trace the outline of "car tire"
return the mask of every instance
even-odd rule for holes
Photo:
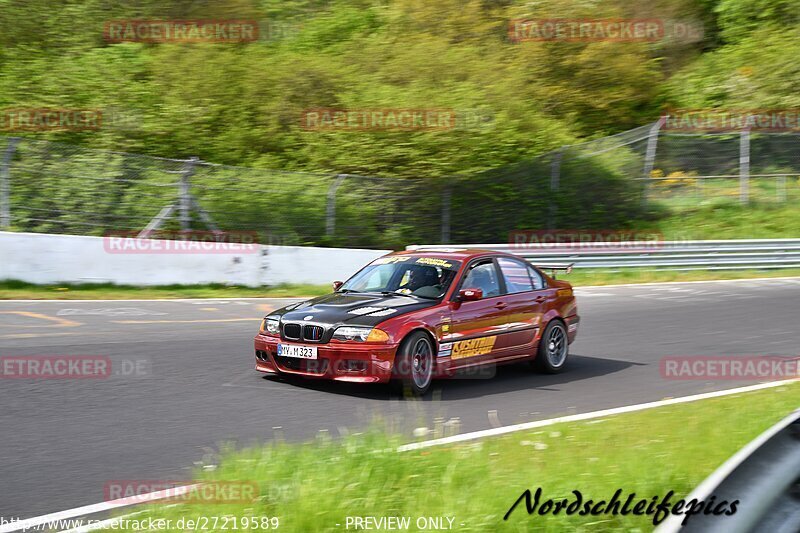
[[[540,372],[550,374],[555,374],[561,372],[565,367],[567,363],[569,352],[569,345],[567,331],[566,327],[561,320],[556,319],[549,322],[540,340],[536,356],[533,362],[534,368]]]
[[[429,389],[433,380],[435,357],[435,349],[432,341],[428,335],[421,331],[417,331],[407,336],[402,342],[396,355],[393,376],[395,386],[405,396],[409,395],[418,397],[424,395]]]

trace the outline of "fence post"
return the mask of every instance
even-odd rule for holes
[[[190,192],[190,179],[194,173],[196,165],[200,158],[197,157],[191,157],[185,164],[184,169],[181,174],[179,185],[179,217],[181,229],[183,231],[191,229],[191,218],[192,198]]]
[[[669,116],[665,115],[660,118],[651,128],[648,135],[648,141],[646,149],[645,160],[643,172],[644,182],[642,203],[645,207],[648,203],[651,174],[654,168],[659,133],[661,128]]]
[[[750,159],[750,129],[746,127],[741,131],[740,140],[740,202],[746,205],[749,201],[749,181]]]
[[[9,229],[11,221],[10,200],[10,170],[11,162],[20,138],[14,137],[8,139],[7,145],[0,172],[0,229]]]
[[[786,175],[782,175],[778,177],[777,196],[778,202],[784,202],[787,200],[786,181]]]
[[[450,226],[451,206],[452,188],[450,184],[446,184],[442,192],[442,208],[441,231],[441,244],[449,244],[450,238]]]
[[[336,192],[344,180],[347,176],[347,174],[338,174],[335,180],[330,186],[327,194],[326,213],[326,236],[333,237],[335,233],[336,219]]]
[[[555,193],[560,189],[560,171],[563,154],[567,147],[565,146],[559,149],[554,155],[551,164],[550,190],[552,194],[549,202],[547,228],[551,230],[555,229],[557,210],[555,199],[557,195]]]

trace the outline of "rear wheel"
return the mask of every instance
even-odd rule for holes
[[[425,333],[418,331],[405,338],[400,346],[395,360],[394,375],[397,384],[401,386],[404,393],[408,392],[415,396],[422,396],[429,390],[433,377],[434,355],[433,343]]]
[[[553,374],[561,372],[565,366],[568,358],[569,345],[566,328],[561,320],[553,320],[547,325],[540,341],[536,357],[533,362],[535,368],[541,372],[546,373]]]

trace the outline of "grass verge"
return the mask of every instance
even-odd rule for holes
[[[583,270],[578,269],[568,274],[559,273],[556,278],[568,281],[575,286],[589,286],[644,283],[693,281],[726,280],[762,278],[789,277],[800,277],[800,269],[761,270],[697,271],[652,271],[631,268],[614,271],[603,271],[588,269]]]
[[[796,202],[774,203],[755,203],[744,206],[735,201],[720,199],[709,199],[702,204],[687,208],[671,210],[670,214],[652,224],[652,230],[661,233],[665,240],[765,239],[780,238],[800,238],[800,213]],[[642,224],[642,229],[651,224]]]
[[[198,298],[223,298],[311,297],[326,294],[332,290],[330,285],[291,284],[269,287],[254,288],[219,285],[198,285],[194,286],[178,285],[147,287],[128,286],[108,284],[73,284],[39,285],[16,281],[0,281],[0,300],[21,299],[108,300]],[[637,269],[625,269],[617,271],[577,270],[567,275],[559,273],[557,278],[567,280],[575,286],[605,285],[635,283],[759,278],[764,277],[800,277],[800,269],[723,271],[660,272]]]
[[[250,297],[255,298],[278,297],[306,297],[322,295],[332,290],[330,285],[290,284],[268,287],[253,288],[218,284],[204,285],[175,285],[146,287],[105,284],[75,284],[37,285],[13,280],[11,281],[0,281],[0,299],[25,299],[102,300],[200,298],[238,298]]]
[[[652,516],[551,516],[527,515],[523,502],[505,522],[503,516],[525,490],[542,488],[544,499],[573,498],[572,490],[579,490],[586,499],[609,499],[617,489],[645,500],[674,491],[673,503],[684,496],[731,455],[800,405],[800,382],[776,388],[581,422],[568,423],[472,442],[401,453],[395,451],[400,439],[376,431],[333,439],[321,437],[312,442],[294,445],[276,441],[263,447],[223,453],[219,467],[198,471],[198,480],[258,483],[258,501],[242,504],[178,504],[149,506],[135,519],[160,518],[172,520],[170,529],[181,529],[178,521],[212,516],[227,516],[238,520],[277,516],[282,531],[346,531],[347,517],[411,517],[411,531],[419,529],[414,522],[420,517],[453,517],[453,529],[461,531],[564,531],[653,530]]]

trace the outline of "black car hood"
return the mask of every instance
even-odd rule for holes
[[[410,312],[438,305],[439,300],[431,300],[399,295],[385,295],[370,293],[341,293],[337,292],[319,297],[296,304],[291,305],[269,314],[269,316],[280,316],[283,321],[307,322],[316,324],[335,325],[344,324],[351,325],[374,326],[385,320]]]

